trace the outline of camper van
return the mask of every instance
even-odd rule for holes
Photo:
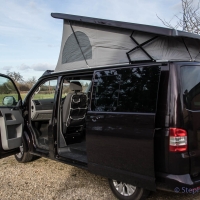
[[[184,193],[196,193],[200,187],[200,36],[185,32],[166,28],[115,21],[64,14],[53,13],[52,17],[63,20],[63,33],[60,52],[57,65],[54,71],[46,71],[43,75],[29,92],[23,102],[17,88],[12,79],[6,75],[0,74],[0,159],[14,154],[17,161],[24,163],[32,160],[35,155],[47,158],[85,169],[92,173],[100,175],[108,178],[111,189],[117,198],[123,200],[138,199],[145,199],[150,191],[163,190]]]

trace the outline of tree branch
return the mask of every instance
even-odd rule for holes
[[[157,14],[157,16],[161,21],[164,25],[170,28],[176,29],[181,28],[186,31],[198,34],[200,34],[200,12],[199,14],[200,6],[200,0],[198,2],[197,6],[194,6],[194,1],[192,0],[181,0],[182,2],[182,11],[181,13],[182,17],[179,17],[179,15],[174,15],[170,21],[168,21],[161,19]],[[175,25],[172,25],[172,21],[175,17],[177,20]]]

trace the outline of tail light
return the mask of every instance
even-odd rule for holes
[[[186,151],[188,147],[187,144],[187,133],[184,129],[174,128],[170,128],[169,131],[169,151],[172,152],[182,152]]]

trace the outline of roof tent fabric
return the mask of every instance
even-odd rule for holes
[[[62,64],[78,61],[87,59],[91,59],[92,57],[92,50],[89,39],[86,34],[82,33],[84,32],[77,31],[75,34],[71,34],[68,38],[63,48],[62,57]],[[78,46],[77,40],[79,41],[79,45]],[[85,59],[83,56],[83,51],[84,53]],[[75,36],[76,34],[76,38]]]
[[[57,65],[55,71],[62,71],[87,68],[90,67],[97,67],[109,65],[123,64],[138,61],[144,61],[148,60],[157,61],[161,60],[174,61],[187,61],[191,60],[200,61],[200,37],[195,36],[193,37],[194,34],[189,34],[187,35],[183,32],[178,31],[179,35],[173,36],[169,34],[157,34],[152,30],[150,32],[140,30],[137,30],[137,26],[134,26],[136,30],[124,28],[123,26],[118,27],[114,26],[104,25],[96,23],[91,23],[69,19],[71,20],[64,19],[63,33],[60,53]],[[178,36],[182,34],[183,36]]]

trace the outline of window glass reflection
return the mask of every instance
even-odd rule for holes
[[[155,112],[156,106],[157,94],[159,79],[160,72],[160,68],[156,66],[152,67],[140,67],[124,68],[113,70],[100,71],[96,72],[94,84],[93,89],[93,93],[92,110],[98,111],[124,112]]]
[[[192,110],[200,110],[200,67],[198,66],[185,66],[181,67],[181,79],[183,95],[183,100],[186,108]]]

